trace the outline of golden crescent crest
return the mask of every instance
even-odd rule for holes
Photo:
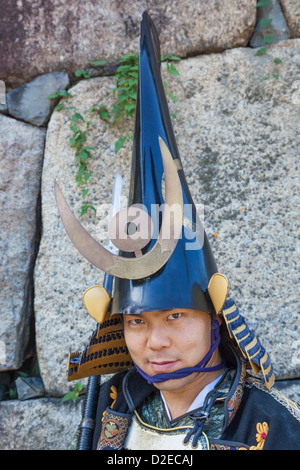
[[[96,241],[86,230],[75,217],[69,207],[56,181],[54,183],[54,191],[57,205],[61,219],[67,234],[75,247],[81,254],[85,258],[93,265],[103,271],[117,277],[128,279],[139,279],[147,277],[158,271],[168,260],[174,251],[181,234],[183,219],[183,198],[180,180],[174,160],[165,142],[159,136],[159,144],[163,162],[165,178],[165,207],[160,231],[155,244],[151,250],[143,255],[139,254],[136,258],[126,258],[112,253]]]

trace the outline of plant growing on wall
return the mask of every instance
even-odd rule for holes
[[[106,105],[94,106],[89,110],[92,112],[97,112],[102,120],[104,120],[111,126],[117,123],[124,118],[133,116],[135,112],[137,93],[138,80],[139,62],[139,55],[136,53],[132,53],[124,56],[118,60],[118,66],[115,73],[116,84],[112,91],[117,100],[110,111]],[[179,61],[180,58],[173,56],[162,56],[161,58],[162,62],[167,62],[167,71],[173,75],[179,75],[179,73],[172,61]],[[115,143],[115,153],[116,155],[128,139],[132,140],[133,136],[131,135],[126,135],[124,136],[120,136]],[[167,96],[173,101],[177,101],[176,96],[166,91]],[[165,82],[165,88],[167,88],[167,83]],[[173,113],[172,118],[176,117]]]
[[[69,401],[67,400],[71,400],[75,403],[79,397],[81,390],[82,392],[83,387],[80,381],[76,383],[73,390],[66,393],[62,399],[62,402]]]
[[[272,29],[272,19],[267,17],[263,17],[260,21],[260,26],[262,30],[263,36],[262,43],[262,47],[257,51],[255,55],[261,56],[267,53],[268,47],[274,43],[275,36]],[[282,60],[276,56],[273,60],[273,67],[272,74],[273,78],[278,79],[279,77],[279,65],[282,64]],[[256,8],[272,5],[272,0],[259,0],[256,5]],[[270,73],[263,78],[264,81],[270,78]]]
[[[97,113],[102,121],[104,121],[110,126],[117,124],[121,119],[133,117],[136,105],[139,63],[139,55],[136,53],[131,53],[120,58],[114,75],[115,79],[115,86],[112,91],[116,99],[111,109],[106,104],[96,105],[92,106],[88,111],[90,113]],[[73,106],[66,106],[66,100],[72,96],[69,90],[61,90],[56,93],[49,96],[48,99],[61,99],[55,110],[75,110],[70,119],[70,126],[71,136],[69,140],[70,145],[74,152],[75,161],[77,168],[77,172],[75,178],[76,184],[81,188],[82,204],[79,213],[80,217],[89,210],[95,211],[94,206],[88,202],[87,197],[89,191],[88,182],[92,174],[88,169],[88,162],[92,157],[94,147],[86,145],[88,132],[90,125],[90,121],[85,121],[85,118]],[[167,63],[167,71],[172,75],[178,76],[179,73],[173,62],[181,60],[175,56],[162,56],[161,60]],[[127,139],[133,140],[133,135],[121,135],[115,143],[115,153],[116,155],[125,143]],[[75,71],[74,75],[80,79],[87,79],[91,77],[87,70],[84,69]],[[106,64],[106,61],[93,61],[89,63],[93,66],[102,66]],[[176,97],[167,91],[167,84],[165,81],[166,94],[172,101],[177,101]],[[177,118],[173,113],[172,118]]]

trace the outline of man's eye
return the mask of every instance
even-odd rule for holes
[[[181,312],[175,312],[177,313],[173,313],[168,316],[169,319],[174,320],[179,318],[183,315],[182,314]]]
[[[143,320],[139,319],[133,319],[129,321],[129,324],[134,325],[138,325],[143,324]]]

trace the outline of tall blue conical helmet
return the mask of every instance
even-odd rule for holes
[[[115,278],[115,289],[112,309],[112,313],[136,313],[161,309],[183,308],[194,309],[210,313],[212,309],[207,289],[212,275],[217,272],[217,266],[206,235],[197,216],[196,208],[187,185],[174,133],[161,74],[161,58],[158,34],[154,24],[147,12],[142,15],[140,31],[139,80],[138,86],[130,188],[128,205],[141,204],[145,207],[154,225],[154,233],[158,233],[160,229],[159,207],[164,207],[164,170],[158,136],[165,142],[177,168],[183,195],[184,211],[182,231],[174,252],[165,265],[152,275],[139,279],[129,279]],[[156,239],[152,239],[143,250],[143,254],[154,245]],[[130,255],[122,253],[125,257]]]

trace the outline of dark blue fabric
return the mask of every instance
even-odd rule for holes
[[[256,427],[258,423],[268,422],[269,430],[263,450],[300,450],[300,412],[293,411],[291,404],[283,399],[279,400],[264,388],[252,386],[246,383],[242,393],[240,387],[240,372],[234,381],[224,405],[224,428],[219,438],[211,440],[211,444],[217,443],[220,448],[224,445],[231,450],[237,448],[236,443],[245,447],[257,445],[256,438]],[[110,389],[112,385],[116,386],[118,393],[117,400],[113,409],[116,413],[123,413],[127,416],[142,403],[144,399],[152,394],[155,389],[154,385],[150,385],[133,369],[128,373],[120,373],[115,375],[101,386],[93,444],[93,449],[96,449],[101,432],[103,412],[111,405]],[[232,415],[232,397],[236,395],[238,389],[242,399],[233,417]],[[126,389],[130,389],[135,402],[128,408],[128,403],[124,393]]]

